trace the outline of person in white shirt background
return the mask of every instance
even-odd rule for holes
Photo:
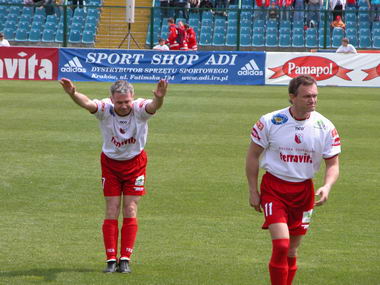
[[[8,39],[7,41],[4,37],[4,35],[1,31],[0,33],[0,47],[9,47],[10,45],[8,41]]]
[[[347,38],[343,38],[341,43],[343,44],[336,50],[336,53],[348,53],[352,54],[352,53],[356,54],[357,52],[357,51],[353,45],[349,44],[349,40]]]

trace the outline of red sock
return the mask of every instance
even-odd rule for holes
[[[117,252],[118,238],[118,220],[106,219],[105,219],[102,227],[104,244],[106,252],[107,260],[114,259],[116,259]]]
[[[297,264],[296,262],[297,258],[295,257],[289,257],[287,258],[288,262],[288,276],[287,285],[291,285],[297,270]]]
[[[289,239],[276,239],[272,241],[272,256],[269,265],[270,276],[272,285],[287,285],[288,273],[288,265],[287,258],[289,247]]]
[[[123,224],[121,232],[121,258],[127,258],[129,261],[131,254],[132,254],[138,228],[137,218],[124,218],[123,220]]]

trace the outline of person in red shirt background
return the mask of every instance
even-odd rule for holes
[[[184,24],[184,25],[186,32],[186,42],[187,40],[188,49],[191,50],[196,51],[197,49],[197,45],[196,34],[193,28],[188,25],[189,24]]]
[[[178,36],[178,32],[173,18],[169,18],[168,21],[169,28],[169,32],[167,42],[169,45],[169,49],[172,50],[178,50],[180,49],[180,45],[177,40]]]

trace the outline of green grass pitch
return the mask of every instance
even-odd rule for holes
[[[148,194],[142,199],[139,209],[139,229],[132,266],[133,273],[127,276],[119,274],[106,275],[101,272],[105,264],[101,232],[101,226],[104,216],[104,203],[101,190],[99,156],[101,148],[101,138],[96,119],[73,103],[57,82],[1,81],[0,216],[0,284],[98,285],[105,284],[184,285],[189,284],[222,285],[269,284],[267,265],[271,251],[271,245],[268,232],[261,230],[262,216],[249,207],[244,165],[251,127],[262,114],[287,106],[287,87],[179,85],[171,85],[164,106],[155,117],[150,120],[147,150],[149,157],[147,188]],[[320,88],[318,111],[333,121],[339,131],[342,140],[341,177],[333,189],[327,204],[315,210],[310,230],[299,250],[299,269],[294,284],[311,285],[380,285],[379,214],[380,195],[379,182],[380,159],[379,126],[379,88]],[[77,83],[78,90],[94,98],[108,97],[109,83],[83,83]],[[135,84],[136,97],[151,97],[154,84]],[[316,188],[321,184],[323,168],[315,179]]]

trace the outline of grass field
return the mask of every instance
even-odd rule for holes
[[[250,128],[262,114],[285,107],[287,103],[287,87],[171,85],[165,104],[156,117],[151,120],[147,148],[149,159],[147,188],[149,193],[142,200],[139,211],[139,231],[132,265],[133,273],[127,276],[119,274],[106,275],[101,272],[105,264],[101,233],[104,205],[101,189],[99,159],[101,139],[96,119],[74,104],[63,92],[57,82],[2,81],[0,95],[1,102],[0,195],[0,284],[68,284],[72,285],[109,284],[179,285],[184,284],[218,284],[254,285],[269,284],[267,265],[272,250],[268,232],[261,230],[262,216],[248,206],[247,185],[244,170],[245,156],[249,141]],[[328,203],[315,211],[310,229],[299,251],[299,269],[294,284],[311,285],[380,285],[379,212],[380,195],[379,182],[380,159],[379,128],[379,89],[359,88],[320,88],[318,111],[332,120],[340,132],[343,151],[341,158],[341,177],[332,191]],[[77,83],[79,90],[93,98],[107,97],[109,83]],[[152,84],[135,84],[137,97],[151,97]],[[315,180],[316,186],[321,184],[322,170]]]

